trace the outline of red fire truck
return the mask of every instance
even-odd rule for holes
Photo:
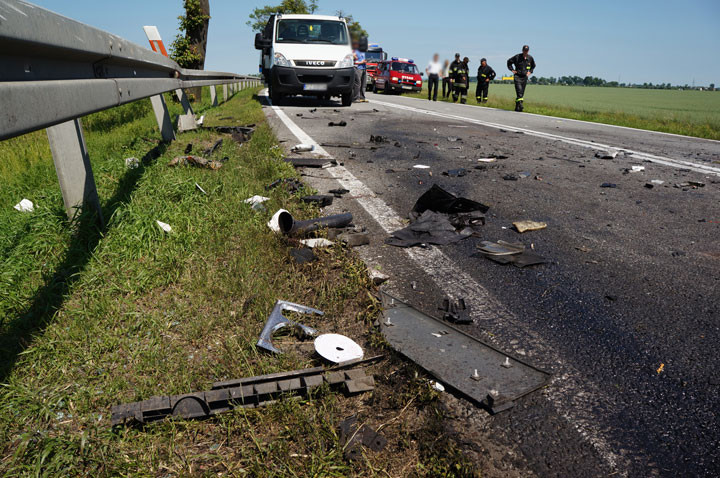
[[[378,65],[378,69],[372,91],[376,93],[381,90],[386,94],[405,91],[420,92],[422,89],[422,77],[416,65],[413,60],[393,57],[390,61],[384,61]]]
[[[377,67],[380,62],[387,60],[387,53],[383,51],[382,47],[378,44],[369,44],[366,52],[365,52],[367,75],[367,90],[371,91],[375,83],[375,78],[377,74]]]

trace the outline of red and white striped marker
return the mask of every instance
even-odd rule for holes
[[[143,28],[148,39],[150,43],[152,50],[165,56],[168,57],[168,54],[158,30],[157,26],[144,26]]]

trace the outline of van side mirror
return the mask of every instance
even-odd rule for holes
[[[263,37],[262,33],[257,33],[255,37],[255,39],[254,44],[256,49],[260,50],[271,47],[271,41]]]
[[[368,43],[368,38],[364,36],[359,38],[359,50],[362,52],[367,52],[369,46]]]

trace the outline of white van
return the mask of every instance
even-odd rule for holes
[[[269,87],[272,103],[279,103],[283,97],[290,95],[311,95],[320,98],[328,99],[332,96],[341,96],[343,106],[351,106],[354,75],[354,61],[349,32],[345,20],[339,17],[333,16],[291,14],[285,15],[275,14],[270,16],[264,31],[255,36],[255,48],[261,51],[261,71]]]

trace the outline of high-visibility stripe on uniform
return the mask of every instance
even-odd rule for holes
[[[143,28],[151,46],[152,50],[165,56],[168,57],[168,54],[158,30],[157,26],[144,26]]]

